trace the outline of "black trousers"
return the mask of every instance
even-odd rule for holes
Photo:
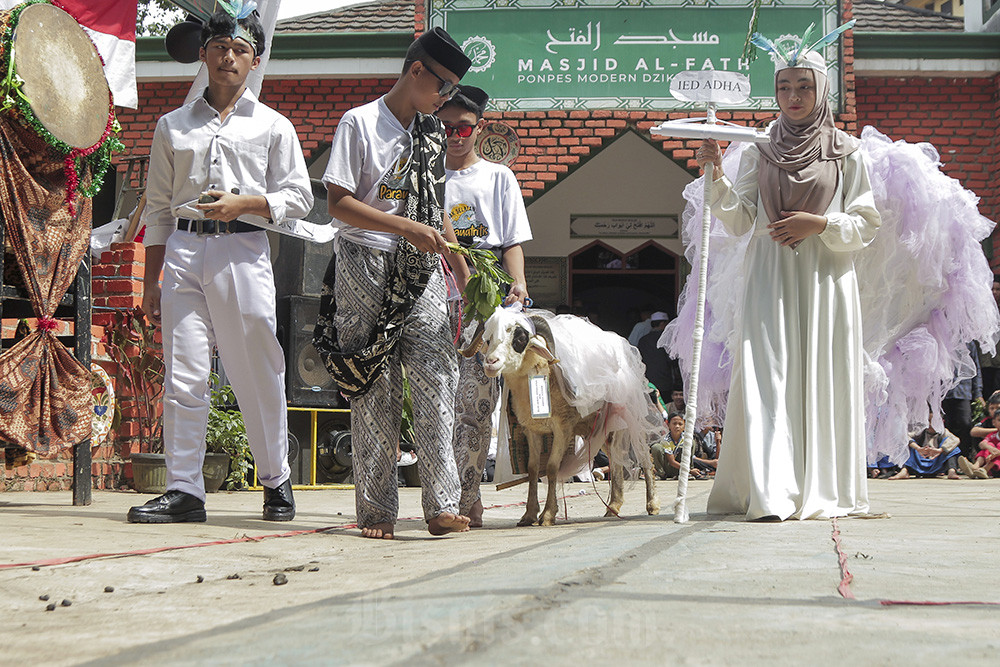
[[[978,450],[978,445],[970,435],[970,430],[972,426],[972,418],[971,401],[967,399],[945,398],[942,402],[943,417],[945,428],[955,435],[960,439],[960,448],[963,455],[973,460],[975,454]]]

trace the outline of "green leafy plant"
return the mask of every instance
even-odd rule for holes
[[[230,384],[222,385],[217,374],[212,373],[210,377],[211,391],[210,407],[207,425],[205,444],[208,452],[223,453],[230,456],[230,472],[224,484],[227,491],[245,487],[248,474],[252,468],[252,458],[242,414],[236,405],[236,398]]]
[[[447,243],[449,251],[463,256],[469,260],[475,273],[471,276],[463,293],[465,304],[463,316],[466,324],[473,320],[484,321],[490,317],[503,300],[502,286],[514,280],[498,264],[496,256],[489,250],[465,247],[454,243]]]
[[[400,437],[403,442],[413,443],[415,441],[414,418],[412,399],[412,395],[409,381],[406,375],[405,369],[403,369],[403,398]]]
[[[141,36],[164,36],[172,26],[183,20],[185,15],[183,10],[179,8],[168,0],[139,0],[137,5],[136,28],[137,34]]]
[[[131,310],[117,310],[112,313],[112,322],[106,331],[105,341],[109,356],[118,365],[119,399],[116,403],[112,429],[118,429],[123,419],[123,407],[134,403],[134,416],[139,427],[139,436],[144,450],[153,453],[163,453],[162,431],[163,421],[161,405],[164,387],[164,376],[165,368],[162,357],[162,345],[155,340],[156,328],[147,321],[141,309],[137,307]],[[121,400],[125,396],[131,397],[131,401]]]
[[[981,401],[978,400],[971,403],[972,418],[973,424],[977,423],[987,416],[987,406]]]

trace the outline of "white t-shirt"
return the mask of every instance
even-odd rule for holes
[[[374,101],[346,112],[339,123],[333,137],[329,161],[323,177],[323,183],[337,185],[353,193],[356,199],[380,211],[398,215],[403,214],[408,188],[405,178],[412,145],[410,128],[404,128],[384,103],[384,96]],[[391,233],[361,229],[334,218],[333,224],[339,226],[338,236],[359,244],[385,251],[395,251],[399,236]]]
[[[458,171],[446,170],[445,209],[460,243],[467,246],[491,249],[507,247],[527,241],[532,237],[521,191],[514,174],[508,167],[485,160],[481,160],[470,167]]]

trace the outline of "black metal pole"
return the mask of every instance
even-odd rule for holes
[[[89,371],[91,360],[91,315],[92,311],[91,266],[91,258],[89,249],[80,265],[75,282],[74,311],[74,355]],[[92,470],[91,439],[89,438],[74,446],[73,455],[73,506],[89,505],[92,501]]]

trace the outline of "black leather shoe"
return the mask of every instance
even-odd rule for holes
[[[204,502],[191,494],[177,490],[170,490],[140,506],[131,507],[126,518],[132,523],[206,522],[206,515]]]
[[[271,521],[291,521],[295,515],[295,505],[292,493],[292,486],[289,479],[276,488],[264,487],[263,519]]]

